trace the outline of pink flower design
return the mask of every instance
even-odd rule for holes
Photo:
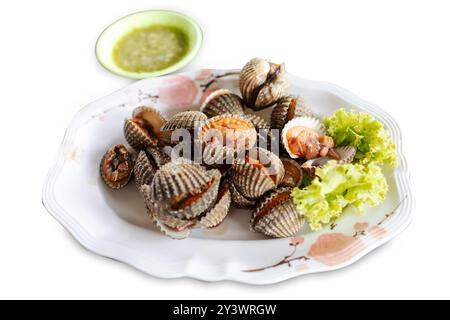
[[[214,88],[210,88],[206,90],[205,90],[200,99],[199,104],[201,106],[208,96],[208,95],[217,90],[219,90],[219,88],[213,87]]]
[[[309,266],[306,264],[299,264],[299,265],[295,267],[295,270],[299,273],[301,273],[309,269]]]
[[[170,77],[163,81],[162,85],[159,89],[159,93],[160,101],[163,103],[176,108],[181,108],[189,106],[193,104],[198,93],[198,89],[194,81],[190,78],[184,75],[176,75]]]
[[[360,222],[362,223],[356,223],[354,226],[355,231],[360,232],[362,232],[366,230],[369,225],[369,224],[365,222]]]
[[[197,81],[202,81],[209,77],[212,73],[213,72],[209,69],[202,69],[196,74],[195,79]]]
[[[369,228],[369,234],[374,237],[378,239],[383,239],[387,233],[386,229],[380,226],[376,225]]]
[[[364,248],[364,244],[358,238],[345,235],[341,233],[330,233],[321,235],[311,247],[307,255],[329,266],[334,266],[346,262],[361,252]]]
[[[303,244],[304,240],[304,237],[302,236],[298,236],[294,237],[291,237],[290,240],[290,245],[295,246],[297,246]]]

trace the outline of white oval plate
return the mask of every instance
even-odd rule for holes
[[[139,81],[106,97],[89,104],[77,113],[66,132],[54,164],[50,170],[43,189],[43,205],[83,246],[101,255],[127,263],[149,274],[163,278],[190,277],[208,281],[231,280],[254,284],[267,284],[281,281],[304,274],[332,270],[349,265],[397,235],[407,227],[411,220],[414,201],[410,189],[409,175],[403,154],[400,129],[394,120],[383,110],[334,85],[291,76],[291,93],[300,95],[312,106],[315,113],[321,116],[330,114],[340,107],[350,108],[370,112],[386,125],[397,147],[399,165],[397,169],[383,168],[390,188],[386,201],[380,206],[368,209],[367,214],[360,217],[349,208],[345,215],[334,224],[326,227],[321,232],[313,232],[305,225],[296,237],[280,239],[269,239],[248,230],[250,212],[242,210],[233,210],[224,222],[215,228],[206,230],[195,230],[187,240],[172,240],[156,231],[146,213],[142,202],[133,183],[118,192],[104,187],[98,172],[99,162],[106,149],[111,145],[124,142],[122,134],[123,121],[136,106],[148,104],[155,106],[167,116],[182,110],[196,109],[208,93],[217,88],[227,88],[238,93],[238,78],[236,70],[204,70]],[[267,116],[267,110],[261,114]]]

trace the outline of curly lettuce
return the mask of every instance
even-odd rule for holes
[[[320,230],[324,224],[327,224],[341,216],[345,207],[352,205],[362,214],[366,205],[374,206],[380,204],[385,198],[388,190],[388,186],[385,177],[381,171],[380,167],[373,163],[369,163],[367,166],[359,164],[337,164],[336,161],[330,161],[323,167],[316,170],[316,177],[311,184],[303,189],[297,188],[293,189],[291,196],[299,214],[304,215],[312,230]]]
[[[376,120],[373,116],[365,112],[347,111],[341,107],[333,115],[324,118],[324,124],[327,130],[328,135],[332,137],[337,147],[342,146],[351,145],[357,148],[357,152],[355,156],[356,160],[363,164],[367,164],[373,162],[381,165],[388,164],[394,167],[397,165],[397,155],[395,150],[395,146],[388,132],[380,121]]]

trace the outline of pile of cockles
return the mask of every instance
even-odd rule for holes
[[[149,216],[161,232],[175,239],[187,238],[193,228],[215,228],[226,218],[231,207],[251,210],[250,230],[275,238],[292,236],[297,233],[305,222],[305,217],[298,213],[290,195],[293,188],[301,186],[305,177],[313,178],[315,170],[331,159],[341,163],[351,162],[355,154],[355,147],[335,148],[333,139],[327,135],[324,126],[302,97],[289,95],[289,79],[282,64],[277,64],[265,59],[253,58],[242,68],[239,78],[240,96],[226,89],[216,90],[208,96],[197,110],[181,112],[168,119],[151,106],[141,106],[135,109],[129,119],[124,121],[124,137],[131,149],[123,145],[116,145],[107,150],[100,163],[100,173],[106,185],[114,189],[121,189],[133,179],[146,207]],[[272,107],[270,122],[251,112]],[[187,133],[192,139],[173,139]],[[273,145],[280,146],[280,151],[273,152]],[[280,134],[273,134],[274,129],[278,130]]]

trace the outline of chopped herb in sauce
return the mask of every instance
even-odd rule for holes
[[[151,26],[149,27],[135,29],[130,32],[119,39],[114,48],[113,55],[113,59],[117,66],[127,71],[134,72],[151,72],[164,69],[176,63],[187,53],[189,42],[187,35],[181,30],[175,27],[169,26]]]

